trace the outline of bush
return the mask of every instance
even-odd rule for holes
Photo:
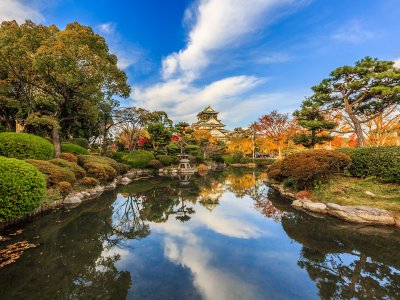
[[[216,155],[211,155],[210,158],[211,160],[217,163],[223,163],[224,161],[222,156],[220,155],[214,154]]]
[[[48,160],[53,157],[54,149],[53,145],[48,141],[44,138],[32,134],[22,133],[6,132],[2,132],[0,135],[0,155],[13,158],[24,159],[31,159]]]
[[[89,162],[84,165],[87,175],[89,175],[103,182],[105,182],[109,181],[113,179],[117,176],[117,172],[113,167],[109,165],[104,163],[93,162]]]
[[[40,172],[44,174],[48,186],[52,186],[62,181],[66,181],[70,183],[74,183],[76,179],[75,175],[72,171],[67,168],[61,167],[57,165],[56,165],[49,161],[37,160],[27,160],[25,161],[36,167]]]
[[[23,161],[12,158],[0,157],[0,219],[5,220],[11,220],[11,219],[31,212],[43,202],[46,190],[46,182],[44,176],[33,166]]]
[[[175,155],[179,153],[180,153],[180,146],[176,143],[173,142],[173,143],[168,144],[166,147],[167,151],[169,155]]]
[[[92,177],[85,177],[81,179],[78,183],[83,186],[90,187],[94,187],[100,184],[98,180]]]
[[[164,166],[163,165],[159,160],[155,159],[153,160],[152,160],[148,163],[148,167],[156,170],[160,169]]]
[[[79,154],[83,155],[87,155],[89,154],[88,150],[78,145],[70,143],[62,143],[61,148],[62,152],[73,153],[71,154],[79,155]]]
[[[60,156],[60,158],[68,161],[73,163],[77,163],[77,158],[74,154],[70,153],[61,153]]]
[[[376,177],[379,181],[387,183],[400,183],[400,147],[396,146],[392,146],[390,147],[375,147],[351,149],[350,148],[337,150],[348,155],[349,155],[352,161],[349,171],[352,176],[363,178],[372,176]]]
[[[291,154],[281,161],[274,163],[269,167],[267,172],[269,177],[278,181],[287,181],[297,190],[312,188],[318,183],[327,180],[331,175],[341,173],[350,165],[351,161],[349,156],[345,154],[327,150],[310,150]]]
[[[158,155],[156,158],[163,164],[161,165],[167,166],[171,165],[173,163],[174,159],[172,156],[164,155]]]
[[[123,155],[127,154],[127,152],[116,152],[111,151],[107,152],[106,156],[107,156],[117,161],[117,162],[121,162],[121,159]]]
[[[243,157],[243,153],[239,152],[235,152],[230,155],[227,155],[222,157],[225,163],[228,164],[236,164],[241,163],[241,161]]]
[[[70,183],[65,181],[62,181],[57,184],[59,191],[61,194],[61,195],[65,196],[72,192],[72,185]]]
[[[186,153],[193,156],[198,157],[202,157],[203,155],[203,154],[199,146],[197,145],[187,145],[185,148],[185,153]]]
[[[117,173],[121,175],[124,174],[129,171],[130,167],[128,165],[120,163],[113,159],[109,157],[102,156],[84,155],[79,155],[78,158],[78,164],[84,167],[85,169],[85,164],[90,163],[96,163],[105,164],[110,166],[114,168]]]
[[[145,150],[137,150],[130,153],[127,153],[121,157],[121,162],[122,162],[129,165],[133,168],[144,168],[148,165],[150,161],[155,159],[153,153]]]
[[[69,139],[68,142],[69,143],[73,144],[78,145],[86,149],[88,149],[89,145],[89,141],[85,138],[71,138],[73,139]]]
[[[56,159],[52,159],[50,162],[58,166],[66,168],[73,172],[76,178],[82,178],[86,176],[86,173],[84,169],[75,163],[73,163],[63,159],[58,158]]]

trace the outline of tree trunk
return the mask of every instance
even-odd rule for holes
[[[16,133],[20,133],[23,132],[24,128],[24,125],[18,120],[16,120]]]
[[[282,149],[281,142],[279,142],[278,145],[278,158],[281,159],[282,159]]]
[[[57,126],[53,126],[52,131],[52,139],[54,147],[54,157],[57,158],[60,156],[61,152],[61,147],[60,134],[59,129]]]
[[[358,143],[358,147],[364,147],[365,145],[365,138],[362,130],[361,123],[355,120],[353,120],[355,132],[357,137]]]
[[[108,136],[106,128],[104,128],[103,136],[102,147],[102,151],[101,155],[103,155],[104,156],[107,151],[107,134]]]

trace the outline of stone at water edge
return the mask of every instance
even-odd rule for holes
[[[326,213],[326,209],[327,207],[326,205],[322,203],[314,202],[307,200],[303,200],[302,202],[302,206],[303,208],[313,212],[322,213]]]
[[[295,207],[302,208],[303,206],[303,204],[301,200],[294,200],[291,205]]]
[[[81,199],[75,196],[71,196],[73,197],[66,197],[63,202],[65,204],[78,204],[82,202]]]
[[[393,216],[387,211],[382,209],[373,208],[364,206],[342,206],[337,204],[331,203],[327,203],[327,212],[331,215],[345,220],[350,222],[359,223],[370,224],[391,225],[395,225],[395,220]]]

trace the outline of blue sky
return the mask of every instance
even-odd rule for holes
[[[122,100],[122,105],[137,105],[153,110],[164,110],[176,121],[194,121],[197,112],[210,104],[220,112],[220,119],[231,128],[247,125],[262,115],[271,111],[291,112],[299,106],[303,98],[311,93],[310,87],[318,83],[336,67],[351,64],[367,55],[389,60],[396,60],[400,67],[400,4],[398,0],[168,0],[99,0],[95,1],[83,0],[0,0],[0,20],[15,19],[20,22],[29,19],[46,24],[55,24],[61,28],[70,22],[76,21],[93,27],[95,31],[106,37],[111,49],[119,58],[119,66],[127,72],[132,89],[131,98]]]

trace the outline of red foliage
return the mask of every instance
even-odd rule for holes
[[[173,135],[171,138],[171,142],[176,142],[180,141],[181,137],[178,135]]]
[[[144,137],[140,137],[138,141],[139,145],[142,146],[151,140],[148,139],[150,138]]]

